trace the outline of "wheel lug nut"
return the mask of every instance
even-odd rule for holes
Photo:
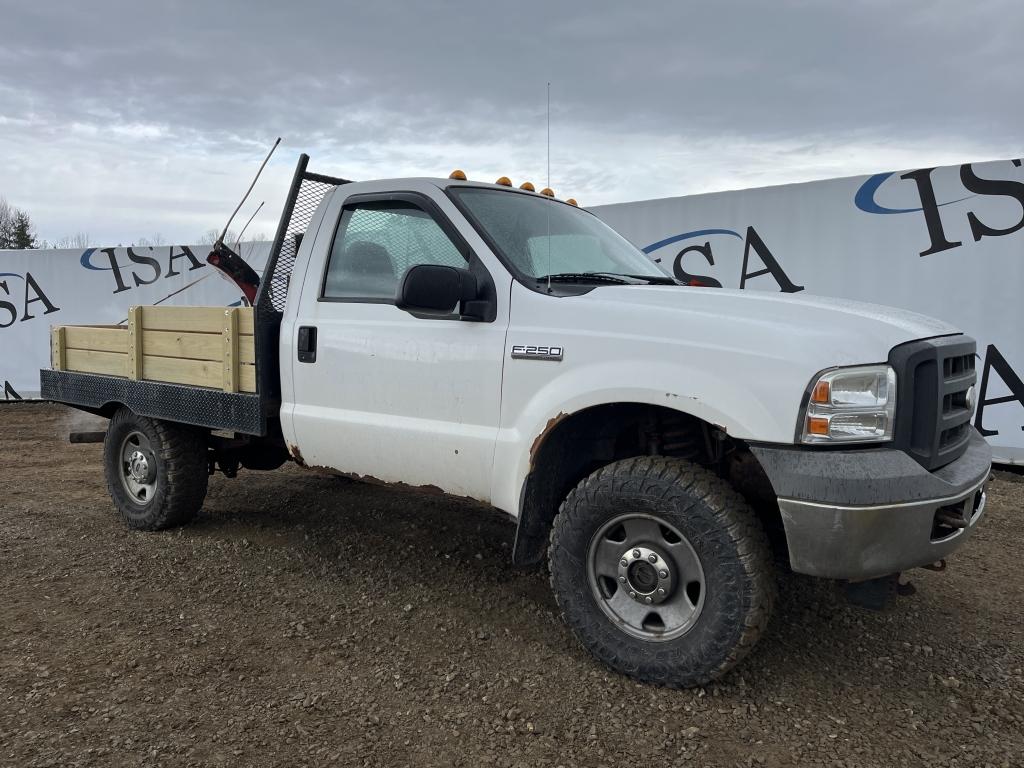
[[[660,570],[659,573],[660,578],[664,579],[668,578],[668,571],[666,570]]]
[[[626,582],[626,578],[625,576],[621,576],[620,575],[619,580],[621,583],[625,583]]]
[[[638,558],[642,555],[639,549],[634,549],[632,554],[634,558]]]
[[[635,599],[637,596],[635,592],[634,591],[630,591],[629,594],[630,597]]]
[[[620,565],[624,567],[628,565],[628,561],[626,559],[622,559],[620,562]]]
[[[648,604],[652,603],[652,598],[649,596],[645,598],[645,602]]]
[[[660,596],[664,595],[666,591],[665,590],[664,588],[659,588],[658,591],[659,596]]]
[[[648,560],[652,563],[656,563],[658,559],[657,555],[652,553],[648,556]]]

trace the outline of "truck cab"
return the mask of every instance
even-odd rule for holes
[[[203,393],[202,415],[181,406],[181,385],[145,381],[109,386],[83,372],[43,371],[43,389],[53,399],[111,416],[106,469],[114,501],[129,525],[153,529],[183,521],[201,505],[207,466],[270,468],[284,458],[375,482],[402,484],[474,499],[517,520],[513,561],[526,567],[547,561],[562,614],[585,647],[601,661],[638,679],[676,686],[703,684],[739,663],[765,628],[775,596],[774,569],[781,558],[796,572],[843,581],[866,593],[894,588],[899,572],[940,561],[965,542],[982,517],[992,453],[970,423],[975,397],[974,342],[943,322],[904,311],[834,299],[691,287],[680,284],[592,214],[545,191],[450,178],[349,182],[309,173],[301,160],[253,310],[255,393]],[[168,432],[202,460],[171,459]],[[150,480],[146,499],[130,493],[139,480]]]

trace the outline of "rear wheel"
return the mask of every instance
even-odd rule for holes
[[[662,457],[643,457],[610,464],[582,481],[565,500],[554,523],[549,552],[552,585],[564,618],[590,653],[609,666],[639,680],[677,687],[701,685],[726,673],[749,652],[766,626],[774,600],[773,564],[765,533],[744,499],[716,475],[690,462]]]
[[[119,515],[129,527],[140,530],[159,530],[188,523],[201,508],[206,493],[208,477],[207,449],[203,433],[195,428],[140,416],[123,407],[111,419],[104,441],[104,466],[107,486]]]

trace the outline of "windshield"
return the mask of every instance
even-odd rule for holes
[[[558,203],[543,197],[482,188],[453,186],[448,188],[507,260],[526,279],[541,280],[550,275],[586,279],[586,275],[666,279],[666,274],[638,249],[593,215],[572,206]]]

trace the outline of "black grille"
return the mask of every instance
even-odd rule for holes
[[[973,339],[959,335],[912,342],[895,347],[890,353],[889,361],[896,371],[898,399],[894,442],[927,469],[936,469],[956,459],[966,450],[971,430],[972,403],[968,403],[968,392],[976,381],[975,358],[976,345]]]

